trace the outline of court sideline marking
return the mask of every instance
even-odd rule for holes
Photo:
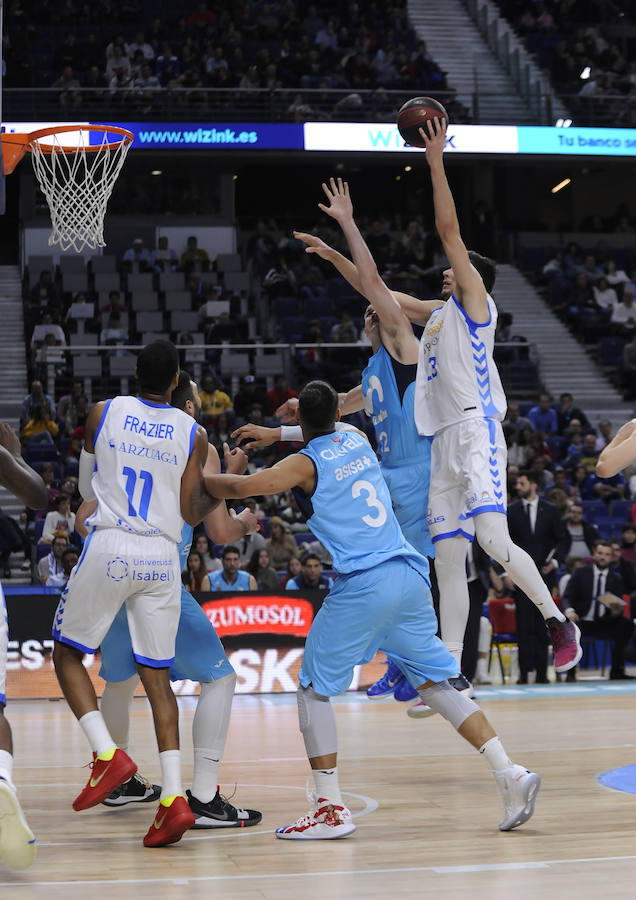
[[[50,887],[63,886],[67,887],[78,886],[154,884],[166,884],[185,885],[192,883],[231,881],[266,880],[300,878],[315,878],[388,874],[419,873],[432,872],[436,874],[448,875],[497,871],[517,871],[527,869],[539,869],[557,865],[621,862],[636,861],[636,855],[623,856],[553,859],[523,862],[482,864],[459,866],[440,866],[338,870],[291,873],[287,872],[237,875],[194,876],[190,877],[175,878],[105,879],[66,881],[19,882],[0,882],[0,887],[30,887],[41,886]]]

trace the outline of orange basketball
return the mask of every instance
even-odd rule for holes
[[[416,97],[406,102],[399,111],[397,119],[397,125],[400,133],[406,143],[412,146],[421,148],[425,146],[418,129],[424,127],[427,121],[434,118],[444,118],[448,124],[448,115],[444,107],[435,99],[428,97]]]

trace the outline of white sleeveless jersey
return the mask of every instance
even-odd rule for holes
[[[173,407],[130,396],[119,396],[107,402],[97,429],[94,441],[96,469],[92,477],[92,485],[97,501],[96,511],[88,520],[88,525],[100,528],[115,528],[141,535],[162,535],[176,542],[180,541],[184,523],[180,510],[180,496],[181,478],[193,448],[197,425],[186,413]]]
[[[497,311],[493,299],[487,295],[490,316],[487,323],[481,324],[473,322],[454,296],[432,313],[420,341],[415,398],[415,420],[420,435],[433,435],[445,427],[471,418],[486,417],[503,420],[506,409],[506,399],[493,357],[494,337],[497,318]]]

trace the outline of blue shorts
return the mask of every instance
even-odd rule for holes
[[[388,487],[394,512],[406,540],[425,557],[434,557],[434,547],[427,522],[428,492],[430,476],[430,461],[420,463],[411,462],[402,466],[382,466],[381,471]]]
[[[440,682],[457,674],[457,663],[436,634],[438,624],[432,603],[422,603],[422,594],[431,592],[428,579],[400,556],[368,570],[338,577],[315,618],[308,635],[299,676],[300,683],[306,688],[311,683],[316,693],[326,696],[334,696],[346,690],[351,682],[355,665],[369,662],[378,650],[382,650],[395,661],[415,688],[430,680]]]
[[[175,681],[187,679],[200,682],[214,681],[234,672],[216,632],[202,608],[184,588],[181,593],[181,611],[176,639],[175,660],[170,670],[170,680]],[[125,603],[120,609],[101,645],[101,661],[100,676],[107,682],[121,682],[137,674],[126,613]]]

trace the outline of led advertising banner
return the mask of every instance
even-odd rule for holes
[[[297,674],[301,664],[305,639],[324,597],[321,591],[282,591],[273,593],[229,592],[200,593],[197,598],[224,644],[229,659],[237,674],[236,693],[296,692]],[[51,627],[60,594],[52,589],[24,588],[18,589],[7,586],[5,595],[9,628],[9,643],[7,665],[7,699],[62,697],[53,666]],[[356,668],[350,690],[368,686],[385,672],[379,656],[377,661]],[[85,656],[84,663],[99,697],[103,693],[104,683],[99,676],[100,658],[98,654]],[[190,681],[173,682],[174,693],[185,695],[198,694],[198,683]],[[137,694],[143,696],[143,689],[138,685]]]
[[[193,149],[232,150],[298,150],[332,152],[406,153],[415,154],[423,151],[405,144],[394,123],[309,122],[304,124],[286,123],[153,123],[119,122],[103,124],[117,125],[132,131],[135,136],[131,150],[168,148],[177,151]],[[446,151],[450,153],[496,155],[615,156],[636,156],[636,129],[532,127],[528,126],[454,125],[448,127]],[[9,132],[27,132],[46,127],[74,123],[10,122],[4,126]],[[68,146],[77,145],[78,137],[75,131],[62,136],[62,142]],[[91,143],[100,143],[101,133],[91,134]]]

